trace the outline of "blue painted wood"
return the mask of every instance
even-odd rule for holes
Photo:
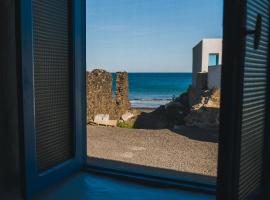
[[[20,3],[20,31],[21,36],[20,40],[21,54],[21,71],[22,89],[21,93],[22,97],[22,117],[23,125],[24,143],[24,147],[25,186],[25,191],[27,196],[32,193],[32,183],[35,178],[36,165],[35,152],[36,147],[35,144],[34,115],[34,105],[33,82],[33,74],[32,37],[32,13],[31,0],[21,0]]]
[[[189,192],[171,188],[169,187],[156,187],[152,185],[138,184],[140,183],[125,181],[121,180],[104,176],[98,176],[94,174],[80,173],[76,175],[55,186],[44,192],[35,198],[37,200],[61,200],[59,199],[68,200],[110,200],[162,200],[166,199],[171,200],[212,200],[216,199],[214,195],[209,195],[193,192]]]
[[[86,4],[85,0],[73,0],[74,6],[73,30],[74,36],[73,44],[74,50],[73,49],[74,55],[74,75],[75,79],[74,86],[74,97],[75,103],[74,101],[75,115],[75,126],[76,137],[74,140],[76,143],[75,148],[76,146],[76,155],[79,159],[78,162],[82,164],[86,164],[87,154],[86,131]]]
[[[126,179],[134,181],[140,181],[145,183],[149,183],[162,186],[171,186],[185,190],[192,191],[209,194],[216,194],[216,184],[215,177],[213,177],[196,174],[184,172],[178,172],[173,170],[163,169],[152,167],[132,164],[116,161],[94,158],[90,158],[87,163],[88,165],[83,169],[87,172],[93,173],[104,174],[110,176],[118,177],[120,179]]]
[[[21,63],[22,99],[21,105],[24,143],[24,158],[25,180],[25,190],[26,198],[30,199],[33,195],[47,187],[59,181],[82,168],[86,160],[86,114],[85,108],[86,106],[85,71],[85,0],[73,0],[73,39],[74,83],[74,142],[75,151],[73,158],[65,162],[42,173],[38,173],[37,168],[35,128],[35,114],[34,99],[33,58],[33,46],[32,42],[33,38],[32,33],[32,0],[20,0],[20,46],[21,50],[20,59]]]

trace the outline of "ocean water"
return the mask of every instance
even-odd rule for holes
[[[178,97],[182,93],[186,91],[188,87],[192,82],[192,73],[129,73],[129,98],[131,102],[131,106],[134,108],[156,108],[167,103],[172,100],[173,97]],[[114,93],[115,91],[115,75],[113,72],[113,81],[114,79],[113,88]]]

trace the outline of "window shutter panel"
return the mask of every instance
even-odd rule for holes
[[[241,0],[243,1],[225,2],[224,37],[224,65],[223,84],[224,100],[221,105],[225,107],[221,112],[222,118],[220,142],[220,153],[218,185],[218,195],[219,199],[237,199],[241,200],[252,199],[259,199],[262,192],[263,180],[263,158],[267,101],[266,103],[267,95],[269,56],[269,18],[270,10],[269,0]],[[237,21],[229,23],[234,17]],[[234,7],[233,11],[228,10],[229,7]],[[231,106],[233,110],[224,110]],[[230,80],[229,73],[233,74]],[[236,49],[229,52],[232,47]],[[235,11],[238,10],[238,17]],[[233,92],[231,95],[229,88]],[[231,128],[224,127],[229,125]],[[226,84],[230,85],[227,88]]]
[[[22,119],[24,135],[24,140],[26,195],[29,199],[42,190],[70,175],[75,172],[79,171],[86,160],[86,141],[85,82],[85,0],[21,0],[19,4],[20,10],[20,39],[21,74],[22,88],[21,92],[22,100]]]
[[[72,58],[72,8],[72,0],[53,0],[49,1],[45,0],[33,0],[32,8],[33,10],[33,33],[34,85],[35,109],[35,122],[36,138],[37,160],[38,171],[44,171],[73,157],[73,137],[74,137],[72,117],[72,104],[73,100],[72,81],[72,73],[73,69]]]
[[[238,195],[239,199],[246,199],[254,194],[253,193],[260,190],[262,186],[263,156],[264,135],[265,129],[266,104],[267,90],[268,57],[269,33],[269,15],[270,9],[268,0],[247,0],[247,9],[246,26],[247,30],[253,30],[258,22],[258,17],[262,16],[261,33],[259,45],[257,49],[254,48],[254,34],[248,34],[246,38],[246,45],[244,67],[243,85],[242,114],[240,158],[239,181]]]

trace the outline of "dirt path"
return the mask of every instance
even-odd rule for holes
[[[217,133],[211,133],[207,131],[194,128],[181,128],[177,131],[173,131],[166,129],[156,130],[134,129],[111,128],[107,127],[100,127],[88,126],[88,137],[87,141],[88,145],[88,156],[137,164],[148,166],[175,170],[183,172],[187,172],[212,176],[216,176],[218,144],[217,141]]]

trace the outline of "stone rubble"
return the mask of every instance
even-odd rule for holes
[[[122,115],[121,118],[124,122],[125,122],[131,119],[135,116],[133,112],[128,111]]]
[[[199,96],[200,101],[197,103],[191,106],[189,114],[184,118],[186,126],[195,126],[200,128],[209,129],[218,129],[219,125],[219,120],[220,100],[220,90],[216,89],[211,89],[213,90],[202,90],[200,95]],[[194,89],[190,88],[189,90],[192,95],[194,94],[192,90]],[[197,98],[199,97],[195,97],[193,98]]]

